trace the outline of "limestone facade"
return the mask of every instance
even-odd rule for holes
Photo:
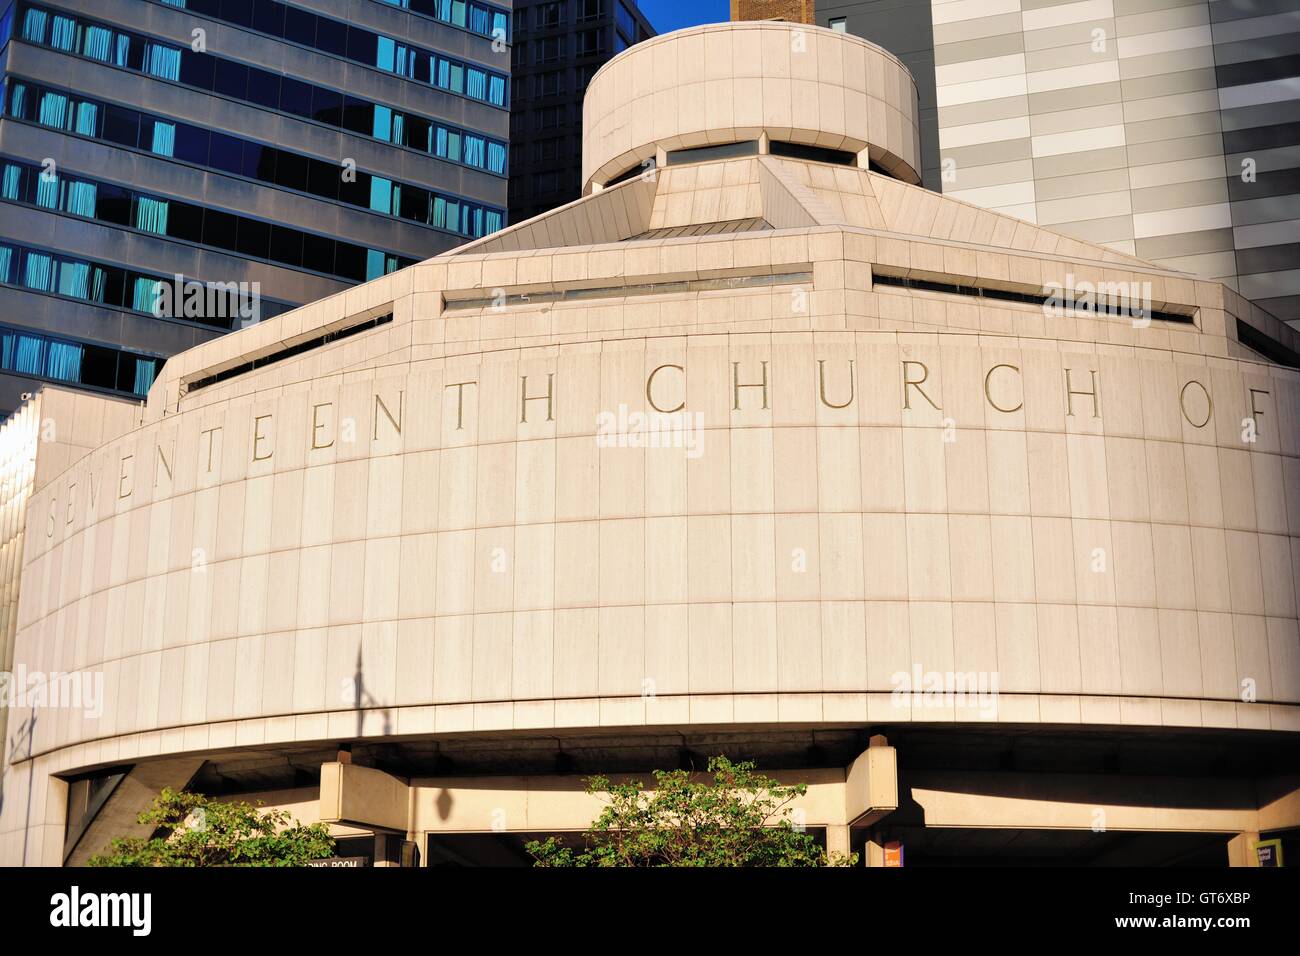
[[[1300,731],[1300,371],[1279,361],[1300,351],[1297,333],[1226,288],[952,199],[866,168],[763,154],[656,169],[484,240],[173,357],[125,432],[74,454],[31,490],[13,659],[41,672],[103,673],[103,715],[54,709],[7,758],[0,860],[61,862],[64,818],[60,776],[120,764],[329,741],[723,726],[862,726],[905,723]],[[597,114],[618,115],[637,94],[618,85],[622,65],[712,42],[713,27],[658,38],[615,58],[593,85]],[[996,674],[997,703],[899,701],[899,674]],[[1043,290],[1146,289],[1148,317],[1044,306]],[[596,134],[584,168],[597,170],[659,138],[658,115],[632,109],[629,133]],[[864,55],[862,41],[819,30],[815,50]],[[907,156],[902,112],[880,145]],[[747,35],[794,28],[763,23],[730,29],[737,50]],[[807,80],[818,100],[846,79]]]

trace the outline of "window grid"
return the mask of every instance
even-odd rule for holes
[[[77,98],[74,94],[34,84],[17,77],[7,77],[8,94],[0,102],[4,114],[14,118],[183,161],[359,207],[432,228],[430,197],[439,193],[358,170],[345,180],[341,166],[188,124],[167,121],[133,109]],[[504,149],[490,160],[487,154],[498,146],[480,137],[455,131],[448,140],[439,130],[439,149],[471,164],[504,161]],[[443,197],[475,208],[483,206],[485,223],[500,229],[503,211],[445,193]],[[382,183],[390,196],[404,197],[402,204],[375,205],[375,183]]]
[[[124,350],[47,335],[32,330],[0,326],[0,369],[17,374],[58,383],[70,383],[139,398],[144,398],[166,359]]]
[[[163,276],[13,243],[0,243],[0,284],[29,291],[35,291],[83,301],[90,304],[140,313],[155,318],[175,319],[228,330],[233,327],[232,317],[238,316],[237,303],[228,302],[220,314],[209,317],[205,315],[160,316],[155,310],[160,285],[195,281],[182,276]],[[298,306],[259,297],[257,314],[252,320],[262,321]]]
[[[507,108],[507,76],[484,66],[448,57],[440,53],[409,44],[364,28],[272,0],[259,0],[254,4],[236,7],[218,0],[188,0],[183,4],[161,0],[150,0],[164,6],[182,6],[188,10],[241,28],[248,29],[354,62],[421,82],[498,107]],[[451,67],[451,76],[458,70],[461,77],[459,88],[444,81],[443,67]],[[451,10],[466,8],[464,0],[451,0]]]
[[[110,33],[110,43],[55,43],[52,21],[61,18],[36,7],[26,7],[19,36],[28,42],[46,46],[68,54],[225,96],[255,106],[276,111],[438,157],[434,147],[438,129],[476,135],[412,113],[407,113],[330,89],[205,53],[175,49],[178,59],[158,65],[149,50],[164,45],[139,35],[79,21],[87,30],[102,29]],[[507,144],[483,136],[486,145],[484,171],[505,175]]]
[[[413,264],[414,260],[386,252],[232,213],[177,200],[147,195],[121,186],[59,172],[51,175],[43,168],[4,157],[0,183],[0,201],[33,206],[117,227],[189,242],[241,256],[334,276],[345,281],[364,282]]]
[[[374,0],[385,5],[407,10],[452,26],[456,26],[482,36],[495,39],[499,35],[503,41],[509,42],[509,10],[475,2],[466,3],[462,0]],[[176,5],[184,5],[185,0],[161,0]]]

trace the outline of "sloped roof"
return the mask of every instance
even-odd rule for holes
[[[899,236],[954,241],[1005,251],[1022,251],[1123,265],[1179,274],[1153,263],[864,169],[769,155],[663,168],[593,194],[443,254],[439,258],[711,235],[765,228],[775,230],[841,225],[879,230]]]
[[[760,217],[749,218],[671,226],[648,230],[631,237],[627,241],[632,241],[712,235],[774,229],[771,223]]]

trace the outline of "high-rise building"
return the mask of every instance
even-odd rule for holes
[[[817,23],[871,39],[900,56],[917,79],[920,108],[924,183],[944,193],[1179,270],[1221,280],[1293,326],[1300,321],[1300,11],[1293,0],[955,0],[818,0]]]
[[[478,0],[313,0],[292,3],[247,0],[16,0],[0,16],[3,116],[0,123],[0,412],[7,412],[39,381],[53,381],[142,399],[165,358],[228,331],[400,268],[501,228],[505,221],[509,85],[509,7]]]
[[[582,101],[587,85],[602,65],[619,52],[655,34],[655,30],[633,0],[521,0],[514,4],[511,98],[509,212],[511,222],[522,221],[580,197],[581,184]]]
[[[778,20],[787,22],[811,24],[815,22],[815,0],[730,0],[730,19],[734,21],[749,20]]]
[[[935,88],[934,40],[929,0],[821,0],[816,5],[816,24],[871,40],[897,56],[907,67],[916,83],[918,99],[922,183],[928,188],[942,192],[939,159],[939,140]]]

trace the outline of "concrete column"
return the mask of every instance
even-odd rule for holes
[[[1258,860],[1251,844],[1259,840],[1261,835],[1257,832],[1242,832],[1231,838],[1227,846],[1228,856],[1228,863],[1230,867],[1258,867]]]
[[[859,827],[872,825],[895,810],[899,806],[898,789],[897,758],[895,749],[889,746],[883,735],[871,738],[869,748],[852,763],[846,773],[845,796],[845,817],[851,826]]]
[[[410,831],[410,796],[407,782],[377,769],[337,761],[321,764],[320,821],[366,829],[404,834]]]
[[[375,838],[373,863],[374,867],[400,868],[400,845],[403,838],[399,835],[376,833]]]
[[[837,854],[847,857],[851,851],[850,846],[850,830],[847,825],[831,824],[826,827],[826,847],[828,855],[833,855]]]
[[[870,867],[884,867],[884,848],[883,843],[875,835],[868,838],[864,848],[864,865]]]

